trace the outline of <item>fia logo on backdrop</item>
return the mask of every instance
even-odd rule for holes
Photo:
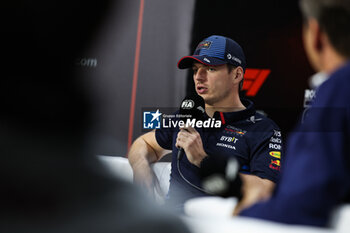
[[[159,112],[159,109],[156,110],[158,111],[147,111],[143,112],[143,129],[159,129],[161,125],[161,117],[162,113]]]

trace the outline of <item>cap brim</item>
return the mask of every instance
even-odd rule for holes
[[[215,66],[222,65],[226,64],[227,62],[220,59],[206,56],[194,55],[192,56],[186,56],[180,59],[177,65],[179,69],[184,69],[192,67],[193,63],[194,62],[196,61],[205,65],[211,66]]]

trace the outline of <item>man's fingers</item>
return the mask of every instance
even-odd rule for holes
[[[191,127],[184,127],[182,128],[181,128],[178,134],[179,135],[181,135],[181,137],[186,138],[188,138],[194,135],[200,134],[193,128]]]
[[[190,133],[198,132],[192,127],[190,126],[186,126],[181,128],[180,127],[180,131],[186,132],[186,131]]]
[[[190,135],[190,133],[186,130],[180,130],[177,136],[177,138],[184,139],[188,138]]]
[[[192,127],[188,127],[186,128],[188,132],[193,133],[197,133],[197,130]]]
[[[195,128],[187,126],[189,127],[184,127],[180,128],[180,131],[178,132],[175,146],[178,148],[186,148],[187,145],[190,144],[199,137],[200,137],[199,134]]]
[[[177,135],[179,136],[177,137],[175,146],[178,148],[182,147],[182,145],[181,136]]]

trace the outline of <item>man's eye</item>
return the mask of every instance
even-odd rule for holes
[[[210,67],[207,69],[210,71],[215,71],[217,69]]]
[[[193,69],[193,73],[196,74],[197,73],[197,69]]]

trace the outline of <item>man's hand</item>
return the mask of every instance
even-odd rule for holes
[[[207,156],[208,156],[204,150],[202,142],[200,135],[194,128],[190,127],[185,127],[181,128],[177,136],[176,143],[176,147],[181,148],[183,148],[189,161],[196,166],[199,167],[202,160]]]

